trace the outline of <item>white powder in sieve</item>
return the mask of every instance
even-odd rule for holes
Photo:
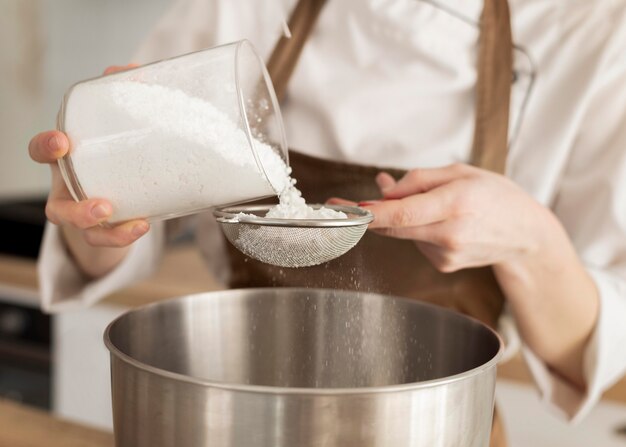
[[[103,197],[111,201],[114,211],[111,223],[139,217],[163,217],[185,214],[212,206],[278,193],[281,202],[266,215],[275,218],[346,218],[346,214],[323,208],[315,210],[307,206],[290,175],[290,169],[271,146],[256,139],[253,143],[270,185],[259,168],[245,133],[231,118],[208,102],[163,86],[132,81],[107,82],[80,84],[74,88],[66,106],[65,129],[72,142],[71,160],[82,189],[88,197]]]
[[[272,218],[295,219],[344,219],[348,217],[345,213],[324,207],[315,209],[307,205],[301,193],[295,186],[296,181],[289,176],[288,186],[279,194],[279,203],[268,211],[265,217]]]
[[[314,208],[308,206],[300,191],[295,186],[296,181],[290,177],[288,168],[287,174],[289,182],[289,186],[279,193],[279,203],[269,209],[264,217],[274,219],[347,219],[347,215],[343,212],[324,207]],[[235,223],[246,217],[256,218],[260,216],[251,214],[240,212],[227,221]]]

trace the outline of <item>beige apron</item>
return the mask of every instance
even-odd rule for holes
[[[232,268],[231,287],[314,287],[347,289],[388,294],[423,300],[468,314],[494,327],[502,310],[504,298],[490,267],[464,270],[445,274],[436,270],[419,251],[414,242],[386,237],[368,231],[359,244],[344,256],[320,266],[296,269],[287,269],[264,264],[246,257],[227,243]],[[512,75],[512,46],[508,5],[506,0],[485,0],[481,21],[479,51],[475,130],[471,164],[500,173],[504,173],[507,151],[509,101]],[[370,200],[381,196],[375,180],[381,168],[329,161],[290,151],[290,163],[304,197],[311,203],[323,203],[330,197],[341,197],[356,201]],[[281,37],[267,65],[279,98],[284,97],[289,79],[302,48],[324,4],[325,0],[300,0],[290,18],[291,39]],[[505,447],[506,441],[499,418],[494,416],[491,447]],[[406,171],[384,169],[396,178],[400,178]]]

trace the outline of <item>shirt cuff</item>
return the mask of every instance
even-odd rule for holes
[[[47,312],[56,312],[85,307],[93,304],[109,294],[149,276],[155,271],[161,256],[164,244],[164,226],[162,222],[157,222],[152,224],[149,232],[132,244],[128,254],[117,267],[103,277],[96,279],[91,279],[82,274],[67,251],[60,232],[60,228],[47,222],[38,263],[38,273],[42,309]]]
[[[600,307],[597,323],[585,349],[583,360],[583,371],[586,383],[586,391],[582,392],[552,372],[528,347],[524,346],[522,351],[545,403],[573,423],[580,421],[601,397],[603,392],[618,380],[626,369],[626,357],[623,353],[623,347],[626,343],[626,281],[605,271],[593,269],[588,269],[596,284],[600,299]]]

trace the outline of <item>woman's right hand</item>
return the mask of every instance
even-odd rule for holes
[[[39,134],[32,138],[29,144],[29,153],[33,161],[50,165],[52,176],[52,183],[46,206],[46,217],[54,224],[60,226],[62,235],[68,249],[79,267],[87,276],[94,277],[102,276],[119,264],[128,251],[129,245],[148,232],[150,226],[146,220],[140,219],[129,221],[113,226],[101,226],[112,214],[113,209],[111,203],[103,198],[92,198],[76,202],[72,197],[64,182],[57,161],[68,153],[70,144],[66,135],[58,131],[47,131]],[[108,67],[105,75],[133,67],[129,65],[124,67]]]
[[[79,269],[88,277],[97,278],[106,274],[118,265],[125,257],[131,244],[146,233],[150,227],[146,220],[133,220],[111,227],[101,226],[112,215],[112,204],[103,198],[92,198],[76,202],[72,197],[63,180],[57,161],[69,151],[69,141],[66,135],[57,131],[47,131],[34,136],[29,144],[29,152],[33,161],[50,165],[52,176],[52,183],[46,206],[46,216],[54,224],[60,226],[62,235],[67,248]]]
[[[130,244],[146,233],[149,229],[149,224],[144,220],[135,220],[111,227],[100,226],[112,215],[112,206],[106,199],[94,198],[75,202],[65,184],[56,161],[62,157],[69,151],[69,141],[64,133],[56,131],[47,131],[37,135],[30,141],[29,152],[32,159],[36,162],[50,164],[52,175],[52,184],[46,207],[46,216],[54,224],[79,231],[86,242],[92,246],[115,247],[124,247]]]

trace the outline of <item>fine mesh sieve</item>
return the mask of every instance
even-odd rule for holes
[[[371,212],[357,207],[326,205],[309,205],[315,209],[323,207],[346,213],[348,219],[279,219],[262,217],[275,205],[257,205],[247,206],[224,207],[215,209],[214,214],[228,240],[239,250],[248,256],[265,263],[283,267],[303,267],[317,265],[339,257],[356,245],[373,219]]]

